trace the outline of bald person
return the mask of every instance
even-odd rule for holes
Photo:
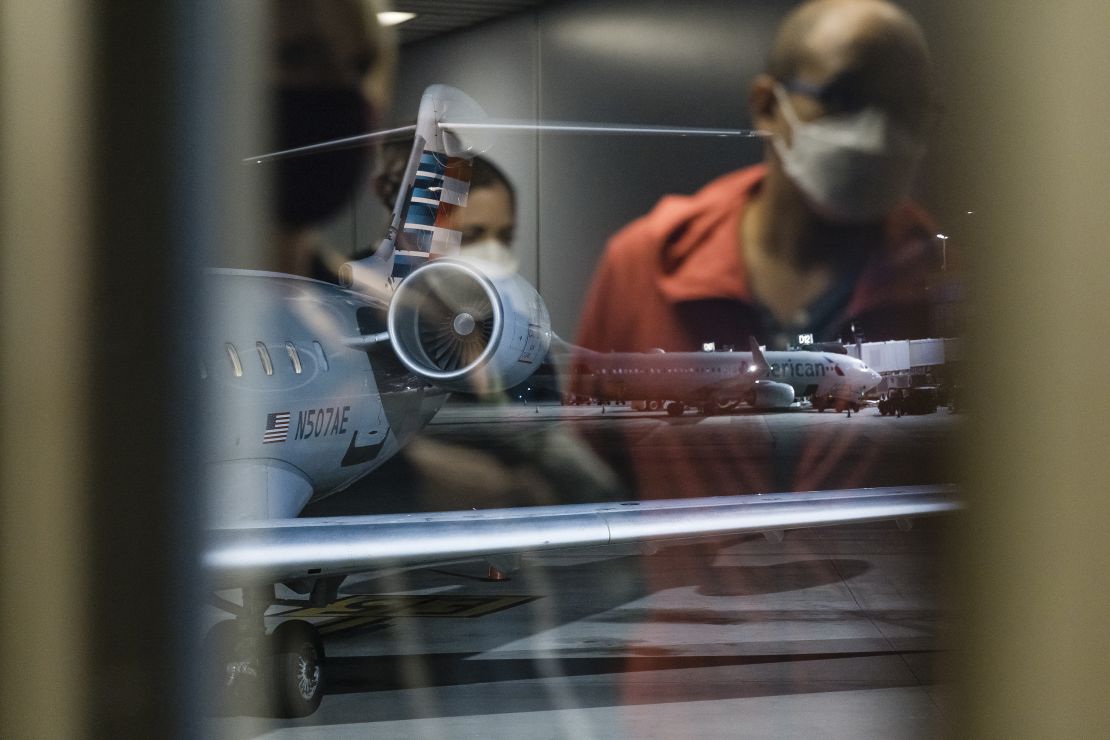
[[[782,22],[765,69],[751,84],[749,101],[754,127],[767,131],[763,163],[721,177],[690,196],[665,196],[650,213],[625,227],[607,245],[584,308],[577,341],[598,351],[697,350],[706,342],[747,348],[749,336],[780,349],[804,333],[818,341],[846,340],[862,330],[869,341],[930,336],[927,276],[937,268],[931,236],[937,231],[926,214],[906,198],[922,155],[933,102],[929,55],[921,27],[899,7],[881,0],[813,0],[800,5]]]

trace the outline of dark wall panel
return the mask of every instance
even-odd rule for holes
[[[748,80],[761,69],[777,22],[793,3],[773,2],[736,3],[707,0],[679,3],[656,0],[612,0],[563,4],[543,12],[540,25],[540,115],[545,118],[683,126],[749,128],[746,102]],[[574,335],[580,304],[606,239],[624,224],[647,211],[663,194],[692,192],[714,177],[762,158],[762,144],[756,140],[637,137],[545,137],[540,144],[539,277],[560,335]]]

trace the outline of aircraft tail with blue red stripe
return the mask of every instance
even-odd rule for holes
[[[449,226],[454,210],[466,206],[470,183],[472,158],[483,151],[472,134],[465,139],[441,126],[444,121],[481,121],[486,117],[480,106],[465,93],[445,85],[432,85],[422,95],[414,141],[385,238],[371,257],[345,264],[340,271],[340,282],[347,287],[367,287],[384,282],[393,285],[433,258],[457,255],[461,244],[461,233]]]

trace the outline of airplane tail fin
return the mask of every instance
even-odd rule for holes
[[[754,336],[749,336],[749,342],[750,350],[752,354],[752,367],[758,372],[764,374],[768,374],[771,369],[757,341]]]
[[[472,158],[486,149],[478,134],[468,133],[465,140],[457,133],[445,129],[440,125],[445,119],[482,121],[486,114],[475,101],[457,89],[442,85],[431,85],[424,93],[421,100],[413,146],[403,176],[385,237],[371,257],[345,264],[340,271],[340,283],[349,288],[379,280],[403,279],[430,259],[457,254],[461,243],[461,233],[448,227],[454,209],[466,206],[470,183]]]

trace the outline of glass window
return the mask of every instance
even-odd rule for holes
[[[227,343],[225,346],[235,377],[242,377],[243,373],[243,368],[237,351],[233,344]]]
[[[330,370],[328,361],[322,345],[317,341],[313,341],[313,343],[318,361],[324,371]]]
[[[267,376],[272,376],[274,371],[273,365],[269,354],[265,344],[262,342],[257,342],[256,345],[259,356],[264,370]]]
[[[302,374],[302,367],[298,352],[296,348],[292,342],[286,342],[285,345],[286,349],[292,364],[293,369],[296,374]]]

